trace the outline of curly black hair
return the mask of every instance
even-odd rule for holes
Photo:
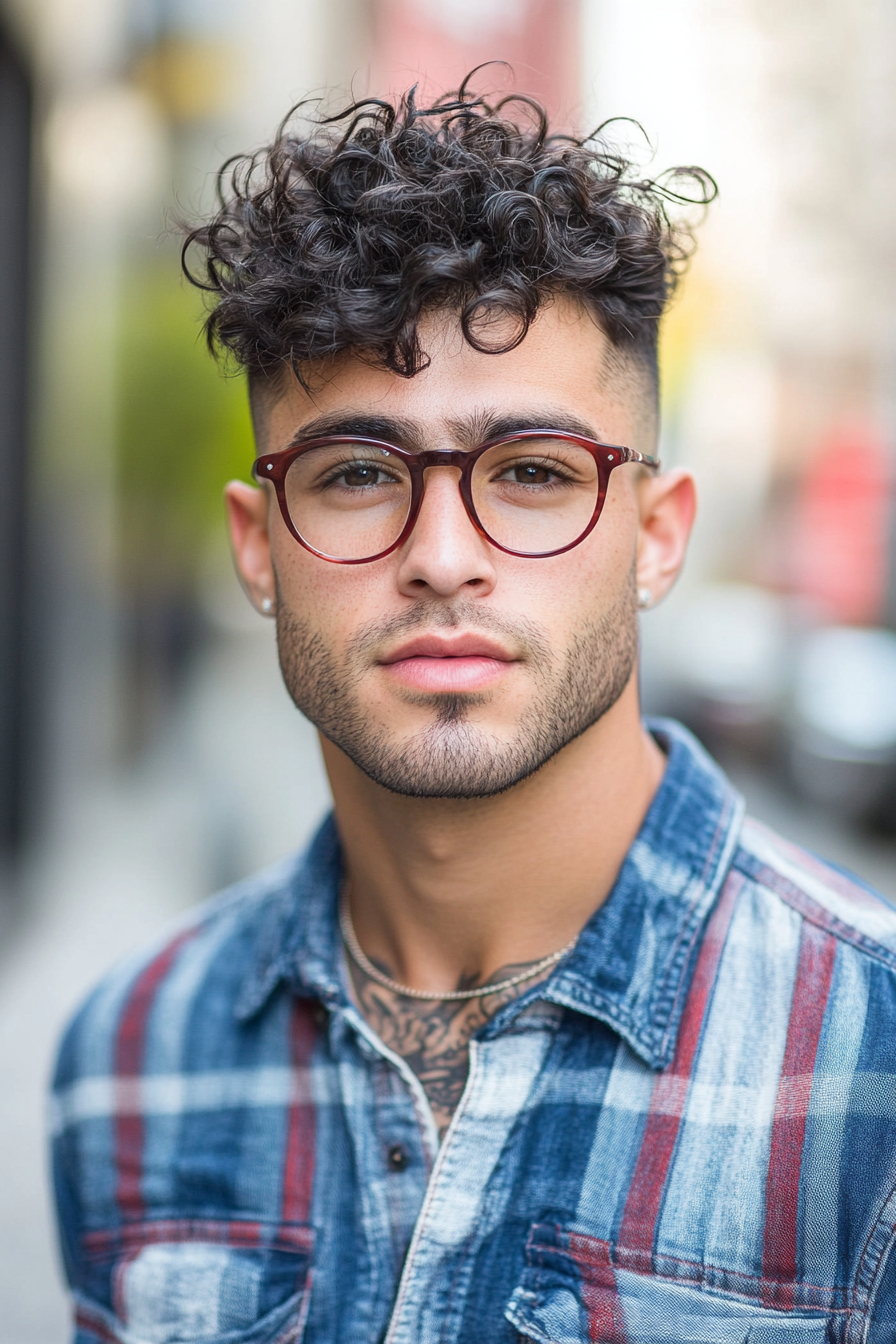
[[[395,105],[377,98],[356,102],[335,116],[314,118],[303,134],[295,129],[293,108],[269,148],[228,161],[218,175],[218,213],[187,233],[182,256],[189,280],[216,297],[204,327],[212,352],[233,355],[252,380],[276,376],[290,366],[302,383],[307,363],[350,349],[408,378],[429,363],[419,337],[420,316],[440,307],[457,311],[466,341],[479,350],[500,354],[521,342],[539,307],[560,293],[575,296],[593,312],[616,350],[633,354],[655,374],[658,323],[694,244],[690,226],[670,219],[668,202],[709,203],[716,185],[701,168],[681,168],[654,180],[639,178],[632,162],[609,144],[603,127],[586,139],[550,133],[544,108],[521,94],[491,104],[467,92],[468,81],[428,109],[417,108],[413,89]],[[189,249],[200,248],[203,265],[194,271],[187,260]]]

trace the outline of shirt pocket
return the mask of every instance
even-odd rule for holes
[[[159,1220],[127,1225],[108,1232],[89,1233],[84,1239],[81,1282],[76,1296],[76,1344],[294,1344],[303,1334],[308,1305],[313,1231],[308,1225],[273,1226],[245,1221]]]
[[[725,1291],[717,1287],[725,1272],[663,1258],[661,1273],[633,1266],[637,1258],[602,1240],[552,1225],[534,1225],[529,1236],[524,1275],[504,1314],[523,1339],[545,1344],[671,1344],[784,1344],[835,1344],[843,1338],[846,1314],[830,1304],[782,1310],[765,1306],[759,1298],[759,1283],[752,1301],[747,1284],[739,1283],[744,1292]]]

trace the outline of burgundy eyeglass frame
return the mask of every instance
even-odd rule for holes
[[[296,541],[312,554],[331,563],[352,565],[371,563],[389,555],[405,542],[415,526],[425,493],[424,471],[429,467],[450,466],[460,469],[459,489],[466,512],[475,529],[490,545],[507,554],[523,558],[550,558],[569,551],[586,539],[598,522],[605,500],[611,472],[620,465],[634,462],[656,470],[662,465],[657,459],[620,445],[610,445],[582,436],[549,429],[532,429],[496,436],[470,451],[450,450],[411,451],[384,440],[359,436],[335,435],[316,438],[279,452],[260,456],[253,464],[253,474],[258,481],[270,481],[274,486],[281,515],[288,530]],[[576,539],[564,546],[548,552],[524,552],[505,547],[491,537],[478,518],[472,496],[472,473],[478,459],[488,450],[499,445],[546,438],[566,441],[586,449],[594,458],[598,475],[598,489],[594,511],[588,524]],[[387,450],[402,459],[408,470],[411,482],[411,498],[407,518],[399,536],[389,547],[372,556],[356,559],[334,557],[318,550],[300,535],[289,513],[285,488],[286,474],[296,458],[315,447],[348,444]]]

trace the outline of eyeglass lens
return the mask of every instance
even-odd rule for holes
[[[479,457],[472,473],[471,490],[474,507],[482,528],[493,541],[510,550],[536,555],[558,550],[575,542],[588,527],[596,506],[600,482],[595,458],[583,447],[564,439],[547,437],[495,444]],[[295,529],[313,549],[334,559],[359,560],[382,553],[396,542],[406,524],[412,500],[411,474],[401,456],[383,447],[342,442],[314,447],[297,456],[285,477],[285,499]]]

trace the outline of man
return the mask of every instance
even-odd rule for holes
[[[302,134],[283,132],[267,155],[235,168],[218,215],[188,240],[204,250],[210,337],[247,368],[257,437],[256,485],[230,484],[227,497],[237,569],[251,602],[276,619],[281,668],[294,702],[318,727],[336,809],[304,856],[247,881],[201,910],[159,948],[110,974],[70,1027],[57,1070],[55,1174],[67,1269],[76,1295],[78,1341],[352,1344],[494,1344],[519,1338],[545,1342],[890,1341],[896,1337],[896,916],[872,893],[749,821],[725,776],[678,725],[641,723],[637,687],[637,608],[660,601],[679,572],[695,508],[691,476],[656,466],[656,332],[686,242],[667,225],[662,193],[599,145],[556,139],[464,95],[435,109],[369,104]]]

